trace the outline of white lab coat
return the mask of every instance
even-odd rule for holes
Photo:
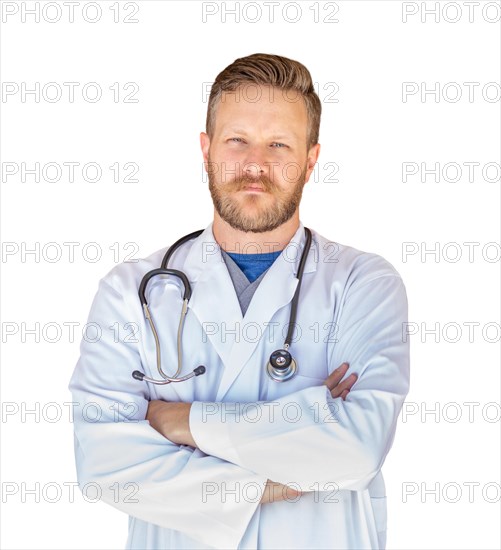
[[[139,262],[120,264],[102,279],[88,319],[102,329],[99,339],[90,336],[81,343],[81,355],[70,383],[74,404],[75,451],[79,484],[98,489],[103,500],[130,515],[127,548],[364,549],[384,548],[386,536],[386,503],[384,483],[380,469],[393,441],[399,412],[409,388],[409,347],[402,337],[402,326],[408,319],[405,287],[395,268],[380,256],[329,241],[314,231],[302,282],[295,338],[290,349],[300,368],[296,377],[280,384],[268,378],[264,368],[271,352],[283,347],[293,294],[297,285],[296,272],[305,239],[303,224],[258,286],[244,318],[226,266],[212,232],[212,223],[201,236],[178,249],[168,266],[185,271],[193,288],[182,339],[183,375],[202,363],[207,369],[204,375],[176,384],[155,386],[132,379],[131,372],[137,369],[157,378],[154,338],[144,316],[136,290],[145,272],[160,266],[164,249]],[[147,295],[160,338],[164,371],[172,374],[177,368],[176,338],[182,301],[181,282],[174,277],[157,277],[150,282]],[[199,448],[174,444],[154,430],[145,419],[149,399],[191,402],[190,428]],[[345,401],[332,398],[323,380],[345,360],[359,377]],[[305,491],[299,498],[259,505],[267,478]]]

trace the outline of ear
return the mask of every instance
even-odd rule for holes
[[[309,149],[307,157],[307,168],[305,176],[305,183],[308,182],[319,156],[321,147],[319,143],[317,143]]]
[[[204,166],[207,173],[208,171],[208,156],[210,144],[210,140],[209,136],[205,132],[201,132],[200,135],[200,144],[202,152],[204,162]]]

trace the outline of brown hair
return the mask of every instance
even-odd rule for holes
[[[297,61],[276,55],[258,53],[249,56],[237,59],[220,73],[213,84],[209,98],[206,123],[206,133],[212,138],[215,122],[215,112],[223,92],[234,91],[243,85],[250,83],[270,86],[284,90],[292,90],[303,97],[306,107],[308,118],[308,149],[318,143],[321,109],[321,102],[315,91],[310,73],[306,67]]]

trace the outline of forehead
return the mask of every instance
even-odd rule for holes
[[[302,134],[301,128],[306,136],[308,120],[306,107],[304,99],[300,93],[293,90],[284,90],[279,88],[248,83],[239,87],[234,91],[226,91],[222,93],[215,112],[215,131],[222,130],[229,125],[234,125],[238,122],[252,126],[265,127],[270,127],[278,125],[289,127]]]

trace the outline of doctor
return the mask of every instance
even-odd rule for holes
[[[99,342],[82,341],[81,354],[70,383],[74,403],[75,452],[79,484],[97,486],[102,500],[130,515],[127,548],[358,549],[386,548],[386,495],[381,469],[394,438],[398,416],[409,387],[409,348],[401,336],[402,324],[408,320],[405,287],[396,269],[380,256],[328,240],[313,230],[311,245],[306,247],[306,232],[298,214],[301,195],[320,153],[318,141],[321,107],[308,70],[298,62],[275,55],[256,54],[236,60],[219,74],[212,88],[208,106],[206,133],[201,133],[201,147],[214,207],[214,221],[197,237],[180,246],[170,258],[169,268],[185,272],[192,290],[179,344],[178,330],[183,300],[183,285],[177,277],[157,276],[151,280],[145,293],[159,338],[162,370],[173,377],[178,365],[178,346],[182,352],[182,376],[203,364],[207,372],[184,382],[156,385],[131,377],[135,369],[158,380],[155,339],[138,297],[138,288],[145,273],[160,266],[166,248],[139,262],[119,265],[101,280],[88,320],[103,329]],[[296,374],[286,381],[274,381],[266,370],[272,351],[284,348],[301,255],[307,249],[292,340],[289,350],[297,365]],[[109,328],[117,323],[131,331],[120,342]]]

